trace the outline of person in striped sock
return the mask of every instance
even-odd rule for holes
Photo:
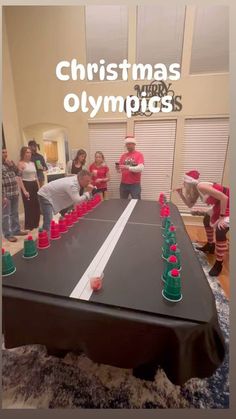
[[[182,188],[175,189],[179,194],[184,203],[190,208],[193,207],[199,198],[209,206],[211,207],[204,216],[203,222],[207,238],[207,243],[202,247],[196,248],[206,253],[215,254],[216,256],[216,260],[214,265],[209,272],[209,276],[217,276],[221,273],[223,264],[224,256],[227,249],[228,248],[226,235],[229,230],[229,197],[230,193],[229,188],[213,182],[199,182],[199,171],[193,170],[185,173],[183,186],[185,191],[184,193]],[[214,242],[214,231],[216,240]]]

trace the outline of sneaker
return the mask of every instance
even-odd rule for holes
[[[207,242],[203,247],[196,247],[196,249],[201,251],[205,253],[214,254],[215,250],[215,243],[211,243]]]
[[[209,270],[209,275],[212,276],[219,276],[220,272],[221,273],[223,265],[223,262],[221,261],[216,260],[215,264],[214,265],[210,271]]]
[[[10,242],[16,242],[17,240],[17,238],[13,236],[9,236],[11,237],[6,237],[6,241],[7,240]]]
[[[30,233],[29,232],[28,230],[22,230],[17,233],[14,234],[17,236],[24,236]]]

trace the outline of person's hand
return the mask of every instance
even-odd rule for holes
[[[95,180],[95,184],[97,184],[103,182],[103,181],[104,180],[99,178]]]
[[[44,168],[40,162],[37,166],[38,170],[42,170],[43,172]]]
[[[8,199],[5,197],[3,197],[2,204],[2,205],[4,209],[6,207],[8,203]]]
[[[95,188],[94,185],[90,184],[86,187],[86,191],[90,193],[91,193],[94,188]]]
[[[120,170],[128,169],[127,165],[120,164],[119,167]]]
[[[28,191],[25,191],[24,194],[27,200],[28,199],[29,200],[30,199],[30,195]]]
[[[225,220],[225,217],[220,217],[219,222],[218,220],[217,227],[221,230],[227,228],[227,224]]]

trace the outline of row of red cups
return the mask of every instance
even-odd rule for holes
[[[80,204],[77,204],[75,208],[70,212],[66,213],[64,219],[62,216],[57,224],[53,219],[50,225],[50,239],[55,240],[60,239],[62,234],[67,232],[73,225],[79,221],[79,218],[83,217],[86,213],[90,211],[101,202],[101,196],[98,194],[88,201],[85,201]],[[39,229],[38,238],[38,249],[47,249],[50,245],[50,241],[46,230]]]

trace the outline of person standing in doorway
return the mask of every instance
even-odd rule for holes
[[[144,169],[144,159],[143,154],[135,149],[136,145],[136,139],[132,136],[127,136],[125,139],[125,145],[128,151],[121,155],[119,162],[120,163],[116,163],[116,169],[121,175],[120,194],[120,198],[124,199],[128,199],[130,194],[132,199],[141,199],[141,174]]]
[[[19,177],[19,171],[17,167],[13,161],[8,160],[8,156],[6,148],[3,148],[2,151],[2,229],[4,237],[10,242],[16,242],[18,239],[14,236],[22,236],[27,235],[28,231],[21,230],[19,220],[19,215],[18,211],[19,205],[19,187],[20,182]]]
[[[43,186],[43,185],[45,181],[44,175],[44,171],[47,171],[48,169],[45,160],[43,156],[37,152],[37,150],[39,147],[35,140],[30,140],[28,143],[28,145],[31,151],[31,161],[35,163],[37,174],[38,179],[40,187]]]

